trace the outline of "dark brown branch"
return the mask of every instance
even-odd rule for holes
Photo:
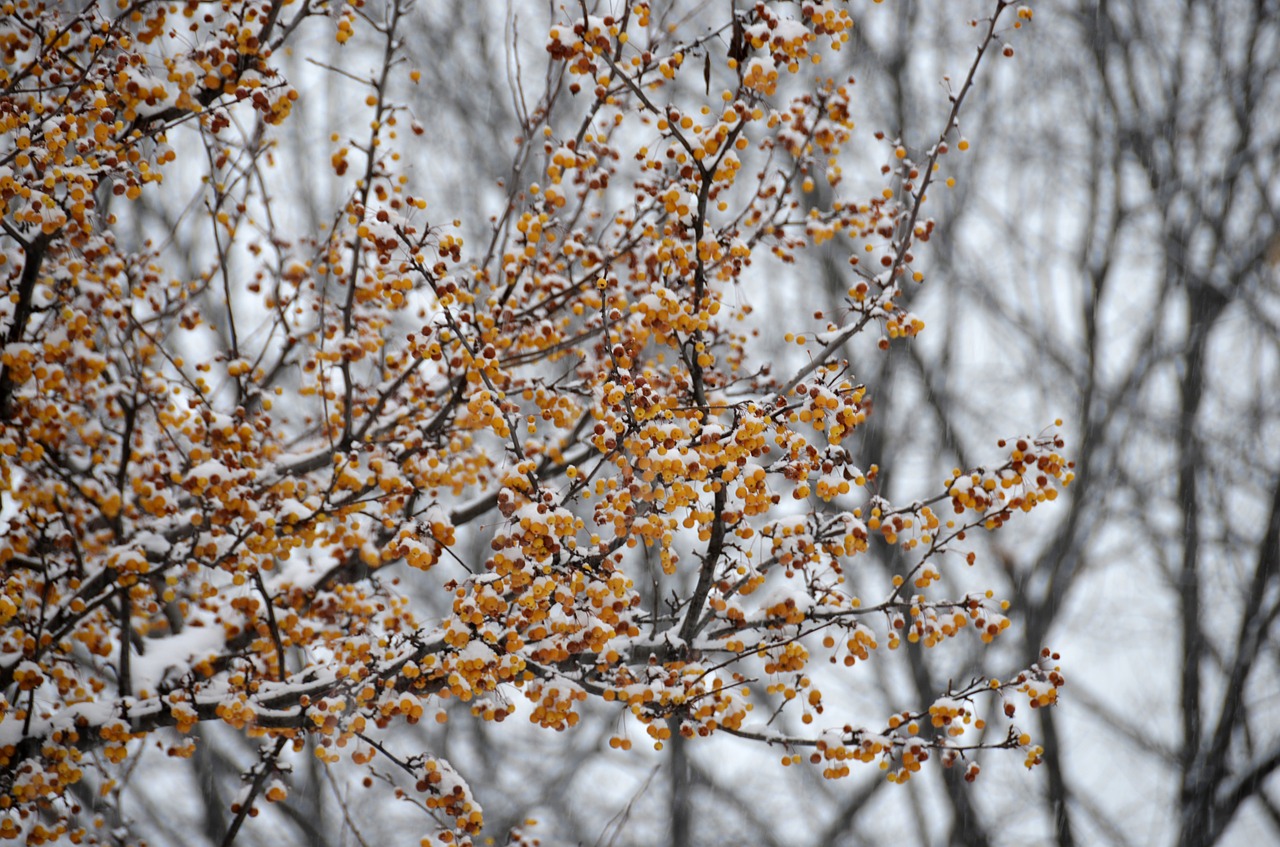
[[[55,236],[42,233],[22,244],[24,255],[24,263],[19,282],[12,320],[5,341],[5,347],[18,343],[25,333],[32,313],[32,301],[35,285],[48,249]],[[0,420],[9,420],[11,416],[10,401],[14,386],[7,366],[0,365]]]
[[[223,847],[230,847],[233,843],[244,820],[248,815],[268,776],[273,772],[276,762],[288,739],[283,736],[277,739],[272,751],[263,758],[256,767],[256,772],[249,791],[244,799],[240,802],[240,806],[221,843]]]
[[[286,673],[286,657],[284,648],[274,612],[273,600],[265,585],[260,572],[255,570],[253,574],[253,580],[264,602],[269,629],[277,655],[278,666],[277,671],[277,677],[283,679]]]

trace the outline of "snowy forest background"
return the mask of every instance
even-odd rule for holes
[[[1012,602],[1013,631],[988,650],[959,638],[930,652],[904,645],[908,661],[874,662],[828,698],[878,714],[931,699],[951,677],[991,675],[1033,660],[1045,644],[1060,652],[1069,681],[1058,709],[1036,711],[1028,727],[1047,749],[1045,766],[1027,772],[1019,756],[989,756],[976,786],[931,767],[904,788],[888,784],[874,768],[831,783],[805,768],[780,768],[777,751],[723,737],[622,752],[609,747],[617,715],[589,710],[579,726],[563,733],[465,719],[402,730],[467,774],[495,839],[518,827],[547,845],[757,845],[1248,844],[1280,839],[1280,457],[1280,4],[1275,0],[1063,0],[1035,5],[1035,23],[1013,41],[1017,55],[986,62],[960,122],[971,148],[949,160],[956,187],[936,190],[929,212],[939,226],[921,256],[930,280],[904,304],[929,326],[918,341],[883,352],[860,340],[847,351],[855,375],[874,389],[874,415],[849,446],[861,464],[894,469],[882,483],[892,500],[992,453],[995,439],[1060,418],[1078,478],[1053,507],[988,540],[978,579]],[[426,129],[408,156],[429,212],[460,218],[469,241],[484,241],[486,221],[504,202],[520,120],[518,88],[545,85],[545,36],[558,3],[422,0],[409,17],[404,53],[423,78],[391,84]],[[987,1],[854,3],[854,43],[815,70],[854,78],[860,144],[849,144],[848,179],[876,173],[888,149],[872,135],[879,129],[915,152],[933,143],[948,110],[945,76],[968,68]],[[222,726],[201,727],[194,769],[144,754],[134,761],[128,814],[154,844],[223,843],[229,803],[257,745]],[[420,811],[361,788],[362,775],[303,757],[288,801],[270,806],[236,836],[239,844],[399,844]],[[373,49],[320,34],[294,42],[285,73],[302,93],[276,153],[304,167],[280,172],[275,194],[304,223],[338,206],[328,153],[331,133],[362,107],[363,92],[324,68],[330,51]],[[851,247],[836,239],[785,267],[761,263],[741,292],[762,320],[802,325],[814,309],[840,310]],[[170,232],[197,268],[204,246],[168,190],[113,209],[138,240]],[[730,1],[654,3],[671,20],[723,15]],[[886,581],[890,564],[867,556],[858,579]],[[772,351],[777,366],[801,364],[796,349]]]

